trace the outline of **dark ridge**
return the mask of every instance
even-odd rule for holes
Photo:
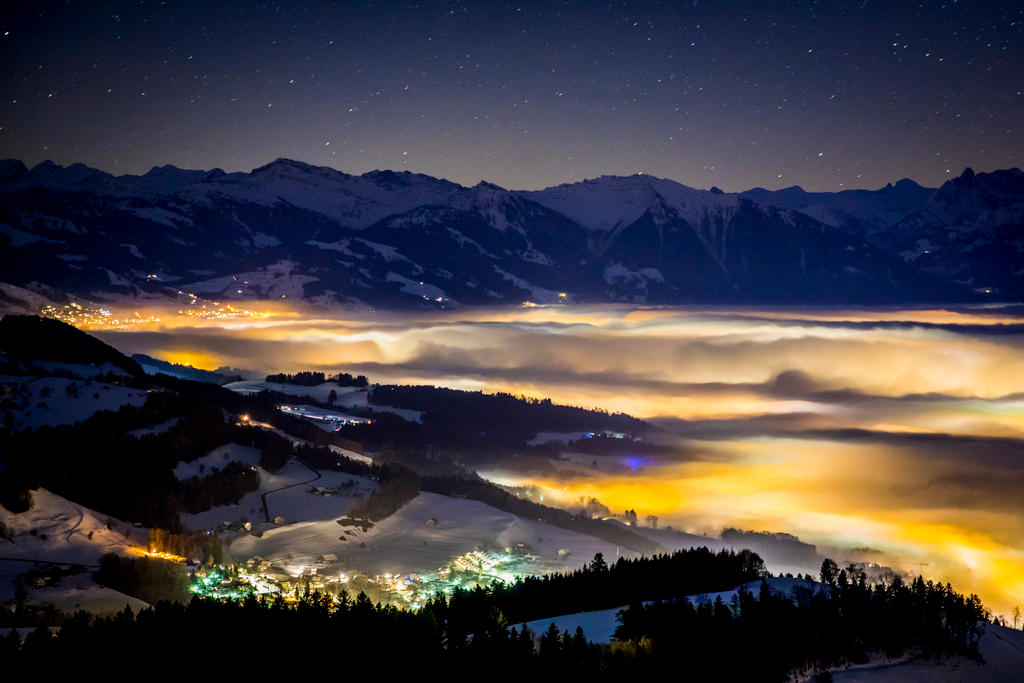
[[[11,314],[0,319],[0,348],[12,360],[50,360],[75,364],[101,365],[108,362],[136,377],[144,377],[145,373],[139,364],[100,340],[61,321],[32,315],[19,315]]]

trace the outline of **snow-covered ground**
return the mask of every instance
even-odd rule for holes
[[[422,417],[422,411],[395,408],[390,406],[373,404],[368,403],[368,389],[364,388],[343,387],[333,382],[328,382],[315,386],[305,386],[292,384],[268,382],[261,380],[244,380],[223,385],[228,389],[246,395],[268,390],[294,396],[309,396],[321,402],[327,403],[331,391],[335,391],[336,399],[333,405],[350,409],[367,407],[377,412],[387,412],[395,414],[409,421],[420,422]]]
[[[728,546],[719,538],[698,535],[670,529],[655,529],[648,526],[628,526],[628,530],[658,543],[668,551],[685,550],[698,547],[706,547],[716,552]],[[611,523],[620,524],[622,523],[611,519]]]
[[[285,413],[303,418],[317,425],[326,431],[335,431],[346,424],[366,424],[372,421],[368,418],[355,416],[314,406],[299,404],[283,404],[278,406],[279,410]]]
[[[938,665],[930,661],[912,660],[832,671],[833,680],[837,683],[882,683],[888,681],[898,681],[902,683],[970,683],[984,681],[988,683],[1019,683],[1024,680],[1024,631],[1010,629],[1002,626],[988,625],[979,645],[979,650],[984,660],[983,664],[961,657],[949,659]]]
[[[148,530],[117,521],[107,515],[76,504],[43,488],[32,490],[33,506],[27,511],[15,514],[0,505],[0,520],[13,534],[13,541],[0,540],[0,557],[8,558],[86,564],[96,564],[101,556],[108,553],[126,554],[129,549],[145,548],[148,541]],[[111,522],[112,529],[108,528],[107,519]]]
[[[115,590],[99,585],[92,578],[90,570],[85,573],[64,577],[54,585],[40,588],[31,587],[27,589],[28,600],[29,604],[42,606],[53,605],[57,611],[69,614],[84,610],[98,616],[108,616],[123,610],[127,604],[135,613],[147,607],[148,603]]]
[[[583,438],[588,432],[538,432],[534,438],[527,442],[530,445],[540,445],[548,443],[561,443],[566,444],[572,441],[576,441]]]
[[[336,404],[343,405],[350,409],[361,407],[366,407],[376,412],[385,412],[397,415],[408,421],[418,423],[422,421],[423,411],[398,408],[386,405],[372,404],[368,402],[368,393],[364,391],[354,391],[338,397]]]
[[[809,550],[807,555],[795,553],[786,539],[773,539],[769,534],[739,542],[663,528],[653,529],[648,526],[629,526],[631,531],[657,542],[670,551],[689,549],[695,547],[706,547],[715,552],[724,549],[736,551],[750,549],[761,557],[767,569],[776,575],[787,574],[806,574],[817,575],[824,557]],[[613,523],[622,523],[613,519]]]
[[[231,462],[240,462],[254,467],[259,464],[260,450],[255,448],[229,443],[215,449],[206,455],[191,462],[179,462],[174,469],[174,475],[178,480],[182,480],[197,476],[201,477],[210,475],[222,469]]]
[[[597,643],[609,643],[618,625],[616,614],[627,606],[620,606],[609,609],[578,613],[531,621],[526,624],[538,637],[554,622],[561,632],[566,630],[573,634],[577,626],[581,626],[588,640]],[[774,577],[767,580],[773,592],[792,596],[798,586],[812,591],[820,589],[820,584],[808,580],[780,577]],[[686,597],[694,604],[705,602],[713,603],[719,596],[726,604],[738,595],[740,587],[729,591],[697,594]],[[761,582],[757,580],[745,584],[741,587],[756,596],[759,594]]]
[[[614,636],[614,632],[618,625],[616,614],[625,607],[623,606],[613,608],[565,615],[526,622],[526,626],[533,632],[536,637],[540,637],[549,627],[553,622],[560,631],[567,631],[571,634],[575,632],[576,626],[582,627],[585,636],[589,641],[597,643],[610,643]],[[522,625],[513,625],[518,629]]]
[[[480,547],[508,548],[520,543],[527,545],[538,558],[544,570],[575,569],[592,559],[595,553],[602,552],[606,558],[615,559],[617,551],[615,546],[597,538],[519,517],[476,501],[452,498],[432,493],[420,493],[417,497],[366,532],[354,527],[341,527],[336,520],[341,514],[317,521],[301,522],[267,530],[261,538],[249,535],[241,537],[229,546],[232,556],[239,560],[257,556],[283,563],[290,573],[299,573],[303,567],[313,564],[321,553],[334,553],[339,559],[340,566],[371,574],[433,571],[449,562],[452,558]],[[437,526],[428,526],[430,519],[437,519]]]
[[[180,417],[175,417],[163,422],[134,430],[127,433],[127,435],[139,437],[150,435],[160,434],[165,432],[176,424],[180,419]]]
[[[115,410],[126,404],[141,406],[149,394],[144,390],[127,388],[89,380],[74,380],[58,377],[31,378],[20,376],[0,376],[0,396],[10,400],[16,407],[10,409],[15,421],[15,429],[19,430],[59,424],[72,424],[86,419],[97,412],[105,410]]]
[[[335,519],[344,515],[355,500],[362,500],[377,487],[375,483],[357,476],[336,472],[323,472],[320,476],[294,459],[274,474],[257,467],[260,477],[260,486],[258,490],[245,495],[238,504],[216,507],[201,513],[181,515],[182,522],[189,529],[216,528],[224,522],[236,522],[245,519],[258,528],[269,529],[263,509],[262,498],[265,493],[270,520],[280,515],[287,523],[329,520],[336,527]],[[231,546],[233,555],[237,540]],[[347,485],[350,480],[356,482],[351,486]],[[240,559],[247,559],[250,555],[246,555]],[[255,454],[258,463],[258,450]]]
[[[81,564],[86,568],[85,572],[63,578],[55,584],[42,587],[27,586],[29,603],[35,605],[54,604],[60,611],[71,612],[84,609],[100,615],[118,612],[128,603],[135,609],[146,606],[143,602],[113,590],[99,586],[90,578],[101,556],[108,553],[124,554],[144,549],[148,539],[148,530],[134,527],[78,505],[43,488],[32,491],[33,505],[29,511],[15,514],[0,506],[0,520],[13,534],[12,542],[0,538],[0,602],[12,600],[15,590],[15,581],[18,576],[34,568],[41,568],[52,562]]]
[[[335,391],[339,399],[337,403],[342,404],[340,398],[345,395],[359,391],[365,393],[366,390],[355,390],[350,387],[344,387],[332,382],[327,382],[314,386],[308,386],[284,383],[268,382],[261,380],[243,380],[223,385],[228,389],[246,395],[253,394],[263,391],[272,391],[289,395],[300,396],[309,396],[321,402],[327,402],[331,390]]]
[[[373,459],[367,455],[333,445],[329,445],[330,450],[336,454],[349,459],[364,463],[364,464],[373,465]]]
[[[989,624],[979,646],[985,664],[959,657],[950,659],[938,666],[932,661],[903,660],[892,663],[881,663],[832,671],[833,680],[837,683],[879,683],[890,681],[913,683],[968,683],[978,681],[1001,683],[1019,683],[1024,680],[1024,631]],[[577,626],[582,627],[588,640],[597,643],[610,643],[618,624],[616,616],[624,606],[597,611],[578,613],[531,621],[526,624],[538,638],[553,622],[560,631],[574,632]],[[775,577],[767,580],[772,590],[792,597],[798,588],[820,591],[821,583],[800,579]],[[728,591],[687,596],[691,602],[713,602],[719,597],[728,604],[738,593],[739,588]],[[760,589],[760,580],[743,585],[745,589],[756,597]]]

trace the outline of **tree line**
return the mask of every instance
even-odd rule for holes
[[[561,576],[555,595],[565,591],[592,596],[585,606],[594,610],[619,582],[633,586],[625,591],[639,597],[650,579],[662,574],[681,582],[659,601],[645,604],[637,597],[620,614],[615,640],[606,646],[588,642],[584,630],[560,631],[552,623],[539,635],[520,623],[519,597],[542,600],[540,584],[524,582],[494,589],[438,594],[419,610],[407,611],[372,601],[362,592],[354,599],[343,591],[337,598],[306,591],[295,604],[250,596],[239,602],[196,597],[186,604],[162,601],[136,615],[128,608],[113,617],[93,619],[83,611],[65,620],[57,636],[42,628],[28,633],[20,645],[17,634],[0,641],[0,658],[15,665],[36,666],[53,662],[79,662],[116,655],[119,665],[150,665],[153,650],[186,653],[212,649],[216,656],[202,660],[203,672],[255,673],[265,667],[265,658],[255,653],[254,645],[302,657],[305,666],[319,663],[343,674],[414,675],[427,671],[474,671],[497,678],[584,675],[597,679],[668,675],[695,680],[744,680],[785,681],[796,675],[827,680],[829,668],[866,661],[871,655],[893,657],[914,653],[931,659],[959,655],[978,658],[977,646],[988,616],[975,596],[965,597],[946,586],[917,579],[908,585],[899,580],[869,586],[861,573],[792,596],[776,593],[763,581],[756,594],[740,589],[733,600],[695,603],[677,597],[688,589],[703,593],[721,587],[730,578],[745,578],[762,572],[757,558],[702,550],[608,565],[598,556],[582,570]],[[551,604],[548,611],[565,609],[568,603]]]
[[[259,487],[258,473],[246,466],[230,465],[210,475],[178,481],[172,473],[178,462],[190,462],[229,442],[261,448],[276,435],[259,428],[242,426],[226,421],[222,407],[211,403],[193,403],[188,397],[164,392],[152,392],[142,407],[124,406],[116,411],[102,411],[77,424],[50,426],[16,434],[4,433],[0,438],[0,456],[6,471],[0,483],[0,503],[13,512],[25,511],[31,504],[31,490],[42,486],[62,496],[124,520],[175,530],[180,529],[179,512],[200,512],[212,506],[237,502],[243,495]],[[163,432],[136,436],[130,431],[176,417],[180,419]]]
[[[731,658],[741,678],[784,680],[790,675],[827,678],[828,669],[867,662],[874,656],[894,660],[910,653],[937,662],[957,654],[979,660],[978,644],[989,616],[976,595],[963,596],[946,584],[926,582],[919,576],[908,585],[899,576],[869,586],[864,573],[853,568],[834,577],[819,590],[798,587],[792,597],[772,591],[764,581],[756,594],[741,589],[729,603],[718,597],[714,602],[664,601],[648,604],[636,602],[620,613],[620,624],[615,634],[619,648],[627,649],[638,659],[639,673],[685,667],[699,679],[714,677],[722,662]],[[735,660],[736,645],[742,644],[743,659]]]
[[[318,386],[327,382],[332,382],[344,387],[367,387],[370,383],[365,375],[354,376],[348,373],[340,373],[329,376],[319,371],[301,371],[293,374],[281,373],[266,375],[265,381],[269,383],[279,383],[306,386]]]

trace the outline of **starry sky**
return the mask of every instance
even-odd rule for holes
[[[798,184],[809,190],[876,188],[905,176],[934,187],[971,165],[977,171],[1024,165],[1024,2],[825,1],[505,2],[501,0],[430,2],[104,2],[22,2],[0,9],[0,157],[87,164],[114,173],[144,173],[155,165],[247,171],[282,156],[358,174],[375,168],[417,171],[471,185],[482,179],[515,189],[533,189],[605,174],[650,173],[698,187],[718,186],[728,191]]]

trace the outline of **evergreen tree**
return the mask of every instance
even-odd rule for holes
[[[836,563],[828,557],[822,563],[820,571],[820,576],[821,582],[827,585],[835,585],[838,574],[838,567]]]

